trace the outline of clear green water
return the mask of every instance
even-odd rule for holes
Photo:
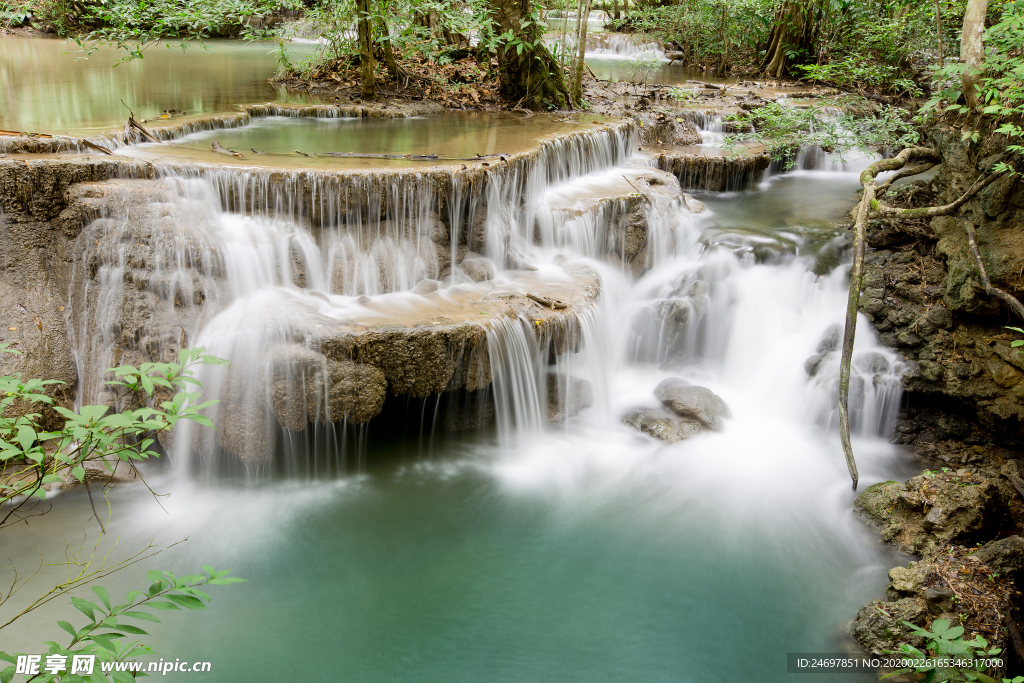
[[[56,134],[104,130],[125,125],[128,113],[121,100],[131,106],[139,119],[158,116],[164,109],[175,108],[194,115],[230,111],[233,105],[273,100],[305,101],[273,88],[268,82],[278,68],[270,45],[229,40],[208,40],[205,49],[195,44],[183,52],[160,43],[147,49],[144,59],[113,65],[126,54],[108,47],[88,55],[72,41],[19,36],[0,36],[0,129]],[[314,46],[297,44],[289,48],[298,58],[312,52]]]
[[[501,452],[487,436],[438,449],[444,456],[420,457],[416,443],[368,452],[366,473],[333,481],[207,486],[151,475],[155,490],[173,493],[159,505],[140,487],[116,489],[112,532],[121,553],[190,536],[189,542],[104,582],[120,592],[144,583],[144,568],[160,567],[188,573],[207,562],[249,579],[249,583],[215,589],[209,611],[161,613],[165,625],[155,627],[157,657],[213,662],[203,680],[225,683],[284,680],[438,682],[638,681],[697,682],[786,681],[786,652],[830,652],[849,647],[844,625],[860,605],[884,591],[885,570],[895,562],[870,530],[848,514],[849,499],[838,468],[827,467],[804,439],[781,430],[766,438],[779,446],[745,455],[737,450],[757,443],[709,439],[685,451],[665,451],[621,429],[588,426],[588,437],[550,435],[516,452]],[[20,564],[31,565],[40,545],[48,555],[60,555],[60,538],[80,539],[89,506],[83,492],[75,492],[28,531],[14,529],[4,545]],[[73,609],[62,607],[24,621],[4,646],[23,649],[59,633],[53,619],[76,617]],[[873,677],[847,674],[814,678],[825,683],[867,683]],[[779,462],[777,455],[794,451],[813,459]],[[192,680],[195,675],[171,673],[166,680]],[[864,470],[873,471],[871,456],[861,452]],[[757,463],[768,457],[782,472]]]
[[[308,154],[329,153],[431,155],[462,160],[476,155],[512,154],[532,149],[543,136],[587,129],[598,116],[537,115],[527,118],[520,115],[476,112],[450,112],[440,115],[398,119],[265,117],[241,128],[198,132],[171,143],[136,145],[123,153],[154,160],[169,157],[182,157],[215,163],[308,166],[355,166],[366,167],[398,164],[395,160],[368,158],[306,157],[295,150]],[[238,160],[211,150],[214,141],[245,156]]]

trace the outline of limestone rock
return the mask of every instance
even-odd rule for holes
[[[1010,537],[989,542],[974,554],[978,560],[1003,576],[1015,581],[1019,578],[1024,567],[1024,539],[1018,536]]]
[[[590,382],[574,377],[568,377],[560,376],[554,373],[549,373],[547,381],[547,394],[546,419],[550,422],[558,422],[578,414],[582,409],[593,405],[593,392]]]
[[[684,203],[686,207],[691,213],[696,214],[702,213],[706,210],[705,205],[690,194],[684,193],[683,196]]]
[[[722,429],[722,420],[732,416],[724,401],[710,390],[704,387],[692,386],[684,380],[672,377],[662,381],[654,391],[655,397],[676,414],[682,417],[696,420],[709,429],[718,430]]]
[[[892,480],[875,484],[859,495],[855,502],[856,511],[880,526],[882,539],[896,545],[902,552],[922,554],[926,557],[945,544],[952,542],[969,543],[984,536],[987,531],[999,524],[1001,516],[1001,496],[997,484],[991,480],[970,475],[949,474],[913,477],[904,484]]]
[[[923,645],[922,637],[912,635],[911,629],[903,622],[909,622],[923,626],[928,614],[924,601],[916,598],[905,598],[891,602],[872,601],[860,609],[851,626],[851,635],[866,651],[879,655],[898,649],[899,644],[908,643],[916,647]]]
[[[698,434],[704,429],[699,421],[682,418],[671,412],[660,408],[642,408],[628,413],[623,419],[623,423],[651,436],[670,443],[674,443]]]

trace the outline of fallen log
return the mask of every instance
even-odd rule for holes
[[[564,309],[568,307],[568,303],[558,299],[554,299],[540,295],[531,293],[527,293],[525,297],[553,310]]]
[[[211,147],[214,152],[226,155],[235,157],[241,159],[245,158],[242,154],[224,147],[217,140],[213,140]]]

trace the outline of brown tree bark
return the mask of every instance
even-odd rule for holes
[[[723,78],[727,75],[728,69],[728,38],[727,15],[727,3],[722,1],[720,33],[723,47],[719,65],[715,73],[716,77]]]
[[[768,42],[768,47],[762,69],[766,76],[780,78],[787,73],[792,62],[787,53],[791,51],[803,51],[809,55],[816,53],[817,26],[821,11],[817,0],[787,0],[777,10]]]
[[[550,108],[563,109],[569,106],[569,93],[561,66],[556,62],[542,42],[543,30],[539,23],[530,23],[522,29],[522,20],[529,20],[534,7],[531,0],[488,0],[496,33],[502,35],[511,32],[513,38],[497,48],[497,59],[499,67],[499,91],[502,98],[512,106],[543,110]]]
[[[577,37],[577,58],[574,63],[571,78],[571,84],[570,91],[573,102],[577,104],[582,103],[582,81],[587,40],[587,25],[591,9],[591,0],[580,0],[583,10]]]
[[[386,21],[381,17],[378,21],[378,29],[383,39],[382,43],[382,47],[388,72],[392,80],[398,83],[399,77],[399,71],[390,38],[390,33]]]
[[[960,58],[960,62],[967,66],[962,75],[962,82],[964,94],[968,105],[971,109],[977,109],[980,103],[977,93],[976,86],[980,82],[984,65],[984,45],[983,41],[988,0],[968,0],[963,22]]]
[[[364,99],[373,99],[375,95],[374,62],[372,33],[370,29],[369,0],[356,0],[356,6],[358,17],[357,22],[362,86],[361,94]]]

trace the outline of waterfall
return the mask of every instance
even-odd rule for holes
[[[539,353],[527,320],[519,319],[500,318],[487,332],[487,337],[499,432],[506,441],[511,441],[519,434],[530,434],[538,432],[542,424],[541,390],[544,386],[544,378],[539,375],[542,370]]]
[[[798,246],[766,259],[755,257],[783,237],[724,236],[709,228],[714,209],[693,215],[683,200],[681,182],[637,152],[633,129],[620,126],[542,140],[537,149],[479,171],[442,166],[363,173],[156,163],[157,181],[144,181],[144,191],[128,182],[80,235],[71,300],[83,398],[99,400],[103,369],[118,363],[165,359],[183,345],[204,346],[232,363],[201,370],[207,396],[222,399],[211,412],[217,431],[181,426],[171,439],[180,469],[210,477],[226,474],[308,476],[341,472],[364,459],[373,419],[398,401],[416,400],[420,429],[434,431],[441,411],[468,409],[495,416],[500,439],[512,445],[554,428],[571,434],[597,417],[616,425],[636,389],[620,390],[627,377],[638,376],[637,388],[673,374],[707,385],[744,410],[759,401],[773,412],[833,433],[838,359],[828,345],[843,311],[844,271],[814,277],[798,236],[784,237]],[[854,428],[861,439],[882,437],[891,430],[899,401],[903,364],[865,329],[858,336],[851,407]],[[722,120],[709,116],[702,126],[717,134]],[[462,391],[474,392],[472,401],[453,398]]]

